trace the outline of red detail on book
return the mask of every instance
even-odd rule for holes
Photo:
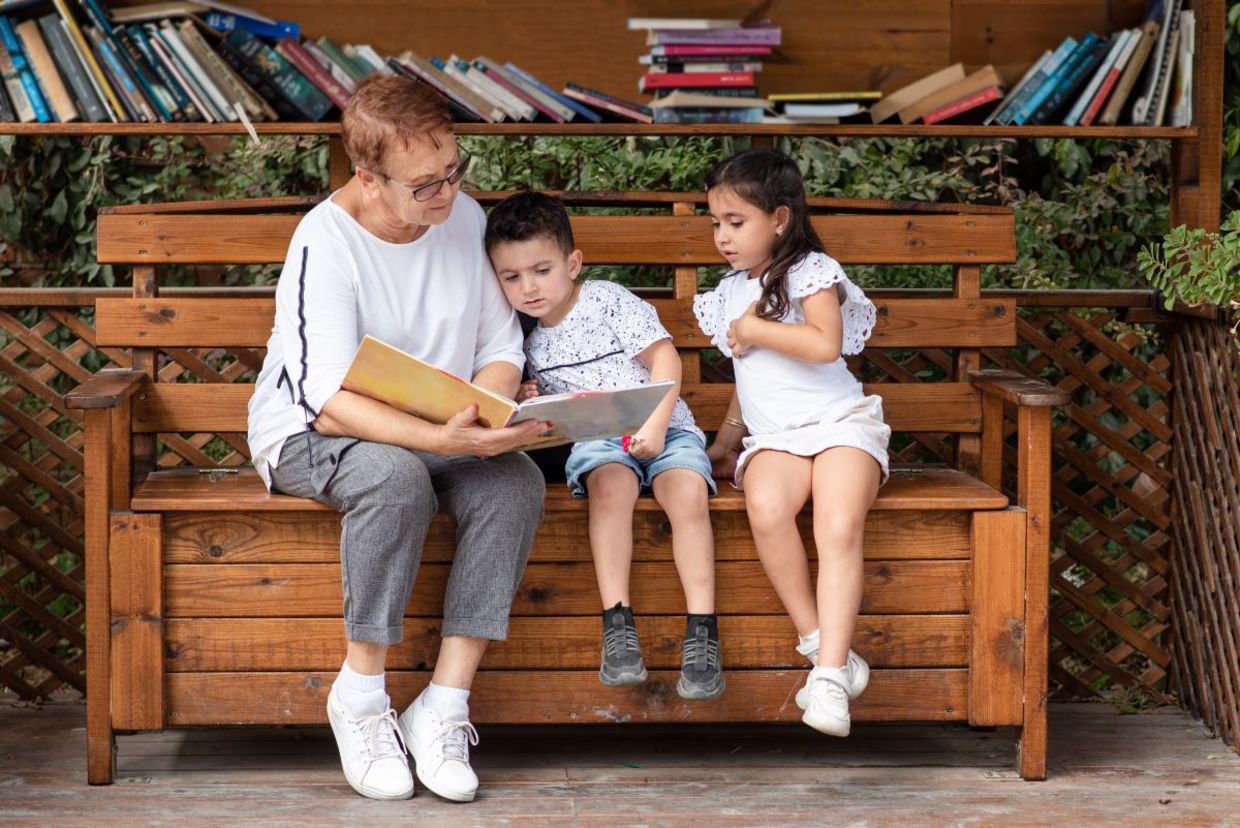
[[[641,79],[644,89],[690,87],[745,87],[754,85],[754,72],[723,72],[687,73],[647,73]]]
[[[556,123],[564,123],[565,119],[557,113],[545,106],[538,100],[516,85],[500,73],[496,72],[485,66],[480,69],[485,75],[548,118]],[[475,69],[479,68],[476,64]]]
[[[1092,124],[1106,102],[1122,73],[1123,68],[1112,68],[1108,73],[1095,96],[1079,121],[1079,126],[1088,126]]]
[[[653,116],[625,107],[617,105],[592,95],[574,90],[566,87],[561,93],[594,108],[609,111],[623,116],[631,120],[643,123],[653,123]]]
[[[284,38],[277,43],[276,51],[287,59],[331,100],[334,105],[342,111],[346,107],[351,95],[335,78],[296,41],[291,38]]]
[[[925,124],[930,125],[951,118],[989,102],[997,100],[1002,96],[998,86],[993,86],[947,104],[931,112],[925,114],[922,119]]]

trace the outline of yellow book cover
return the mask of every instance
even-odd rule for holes
[[[543,436],[517,450],[587,440],[617,437],[636,432],[652,414],[675,383],[666,381],[611,391],[594,391],[535,397],[520,404],[429,364],[393,346],[367,335],[363,340],[342,383],[345,390],[367,396],[437,424],[444,423],[473,403],[479,406],[479,422],[486,427],[498,428],[531,419],[549,421],[553,427]]]

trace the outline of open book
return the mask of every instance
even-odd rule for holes
[[[434,423],[442,424],[471,404],[478,404],[480,423],[487,427],[497,428],[532,419],[553,423],[552,431],[519,449],[538,448],[572,442],[622,436],[636,432],[660,404],[674,383],[669,380],[615,391],[595,391],[536,397],[521,404],[448,373],[373,337],[365,336],[342,383],[343,389],[370,397]]]

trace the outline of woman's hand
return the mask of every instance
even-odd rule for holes
[[[707,450],[707,455],[711,462],[712,474],[716,479],[730,479],[734,477],[739,454],[739,450],[724,448],[716,441]]]
[[[538,385],[536,380],[530,380],[522,383],[519,387],[515,401],[520,403],[532,398],[539,396]]]
[[[733,356],[742,356],[753,345],[752,336],[752,329],[754,324],[761,321],[757,314],[757,301],[749,305],[745,312],[729,324],[727,332],[727,345]]]
[[[504,428],[489,428],[478,422],[478,404],[472,404],[455,415],[438,429],[437,453],[444,456],[461,456],[490,457],[506,452],[531,441],[549,429],[552,424],[536,420],[525,421]]]
[[[665,450],[665,432],[653,437],[643,430],[639,430],[631,439],[629,451],[632,456],[640,460],[649,460],[658,456]]]

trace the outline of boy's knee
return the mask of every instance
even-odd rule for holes
[[[602,503],[612,506],[634,503],[639,495],[639,486],[637,478],[632,470],[620,464],[607,464],[590,471],[586,477],[587,492],[592,503],[597,504]]]
[[[676,520],[698,520],[709,519],[708,492],[705,482],[697,473],[690,472],[675,480],[673,485],[662,487],[656,498],[669,518]]]

